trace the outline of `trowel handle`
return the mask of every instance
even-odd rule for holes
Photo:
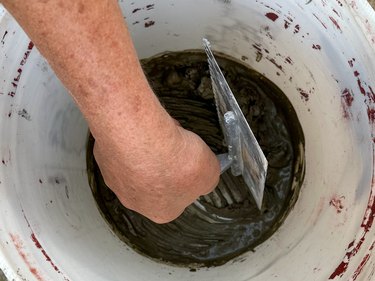
[[[225,172],[231,165],[233,161],[233,159],[230,159],[228,153],[226,153],[217,155],[216,156],[220,163],[220,172],[221,174]]]

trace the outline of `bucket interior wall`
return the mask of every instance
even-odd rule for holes
[[[375,239],[373,223],[375,209],[373,133],[375,116],[373,84],[375,68],[371,60],[374,56],[374,15],[365,1],[275,1],[164,0],[152,3],[140,0],[119,2],[133,37],[140,58],[145,58],[169,51],[177,51],[202,49],[202,37],[209,38],[214,50],[235,58],[269,78],[286,94],[296,111],[304,132],[306,165],[305,179],[298,201],[282,226],[272,237],[255,249],[219,267],[203,268],[196,271],[155,262],[133,251],[114,234],[99,212],[88,183],[86,164],[87,124],[72,100],[47,63],[10,15],[0,8],[0,133],[0,222],[0,267],[10,280],[112,280],[231,280],[235,281],[258,280],[370,280],[374,273],[375,259],[371,256]]]

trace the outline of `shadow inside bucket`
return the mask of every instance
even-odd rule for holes
[[[200,206],[193,204],[176,220],[164,225],[156,224],[135,212],[123,207],[115,195],[105,184],[92,154],[94,139],[89,137],[87,163],[90,185],[101,212],[111,227],[123,241],[148,257],[173,264],[192,267],[220,265],[245,252],[251,250],[267,239],[279,228],[296,201],[304,178],[304,137],[296,114],[289,101],[279,88],[265,77],[240,63],[221,55],[217,55],[218,62],[269,163],[262,211],[258,210],[242,178],[233,176],[229,170],[222,175],[218,187],[210,194],[199,198]],[[206,56],[201,52],[180,52],[166,54],[142,61],[144,70],[154,91],[167,110],[184,128],[194,131],[207,143],[216,154],[226,152],[222,134],[218,121]]]

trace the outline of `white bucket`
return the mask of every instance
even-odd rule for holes
[[[141,59],[163,52],[202,48],[201,37],[208,37],[214,49],[243,61],[276,83],[288,97],[296,110],[305,135],[306,175],[299,199],[283,225],[272,237],[254,250],[224,265],[190,272],[188,268],[181,268],[155,262],[135,252],[118,239],[99,213],[88,183],[86,168],[87,125],[70,97],[42,57],[10,15],[0,8],[0,174],[0,266],[9,280],[73,280],[86,281],[115,280],[205,280],[230,281],[264,280],[373,280],[375,272],[375,258],[372,253],[375,242],[374,130],[375,112],[374,78],[375,74],[375,15],[367,2],[359,0],[284,1],[164,0],[153,4],[147,1],[120,1]]]

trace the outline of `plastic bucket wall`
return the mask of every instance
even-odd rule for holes
[[[281,228],[268,240],[250,252],[220,267],[199,269],[195,272],[155,262],[136,253],[117,238],[100,215],[88,184],[85,159],[87,134],[87,125],[69,95],[40,54],[9,14],[0,9],[0,159],[0,265],[9,280],[166,280],[230,280],[234,281],[257,280],[373,280],[375,261],[372,251],[375,244],[375,228],[373,224],[375,212],[374,161],[374,122],[375,118],[374,68],[375,21],[373,12],[366,1],[262,1],[166,0],[153,3],[139,0],[120,2],[135,41],[140,57],[145,58],[162,52],[202,48],[201,39],[206,36],[212,43],[214,49],[236,58],[262,73],[278,85],[289,98],[296,110],[304,131],[306,142],[306,174],[299,200]]]

